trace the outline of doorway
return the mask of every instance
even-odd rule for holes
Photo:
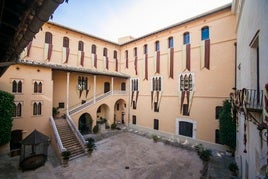
[[[109,82],[105,82],[104,85],[104,93],[106,93],[110,91],[110,83]]]

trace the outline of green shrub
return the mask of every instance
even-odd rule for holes
[[[99,126],[97,125],[96,124],[93,128],[93,132],[94,134],[98,133],[99,129]]]
[[[112,131],[113,130],[116,129],[117,126],[116,123],[113,123],[111,126]]]
[[[233,153],[235,151],[236,145],[236,123],[235,119],[232,118],[231,111],[231,103],[227,100],[226,99],[223,103],[223,107],[221,111],[219,117],[220,121],[219,135],[220,133],[220,142],[230,147]]]
[[[6,144],[6,143],[10,142],[11,138],[12,122],[12,117],[14,109],[14,95],[11,94],[3,91],[0,91],[0,145]]]
[[[96,149],[95,140],[93,138],[89,138],[88,140],[87,138],[87,145],[86,145],[89,152],[91,152]]]
[[[209,161],[211,156],[212,156],[211,151],[212,150],[206,149],[204,148],[202,144],[199,144],[195,146],[195,151],[196,149],[198,156],[199,154],[200,159],[204,161]]]

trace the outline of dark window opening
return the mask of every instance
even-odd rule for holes
[[[158,119],[154,119],[154,128],[155,130],[159,130],[159,120]]]
[[[132,117],[132,124],[136,124],[136,116],[134,114]]]
[[[181,121],[179,123],[179,135],[188,136],[188,137],[192,137],[193,131],[193,124],[189,122]]]
[[[218,119],[219,119],[219,116],[222,109],[222,106],[216,106],[215,111],[215,118]]]
[[[58,105],[59,108],[65,108],[65,103],[64,102],[60,102]]]
[[[188,104],[183,104],[183,115],[188,116],[189,116],[188,107],[189,107]]]

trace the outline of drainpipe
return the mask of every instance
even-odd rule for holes
[[[93,90],[93,95],[94,105],[96,102],[96,75],[94,75],[94,79]]]
[[[67,72],[67,80],[66,84],[67,82],[66,93],[66,109],[68,115],[69,112],[69,88],[70,76],[70,72]]]
[[[235,90],[237,87],[237,42],[234,43],[235,49]]]

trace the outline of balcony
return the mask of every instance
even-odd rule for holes
[[[254,112],[262,112],[263,106],[263,90],[247,89],[246,90],[247,102],[246,106],[249,111]]]

